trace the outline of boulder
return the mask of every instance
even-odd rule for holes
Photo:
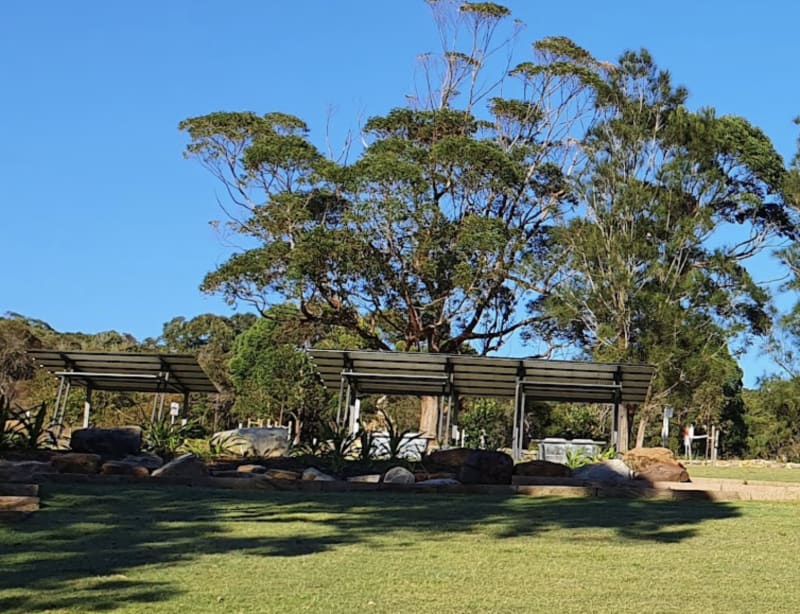
[[[244,473],[259,474],[264,474],[267,470],[263,465],[248,464],[237,466],[237,471]]]
[[[359,475],[348,477],[347,480],[348,482],[367,483],[379,483],[381,480],[381,474],[367,474],[365,475]]]
[[[459,482],[466,484],[511,484],[514,465],[513,458],[504,452],[484,450],[472,450],[459,472]]]
[[[78,429],[72,432],[70,443],[71,450],[76,452],[96,454],[109,459],[120,459],[128,455],[135,455],[140,453],[142,440],[142,428],[135,426],[116,428],[88,428]]]
[[[100,471],[101,461],[101,456],[97,454],[87,453],[78,453],[74,452],[55,456],[51,459],[51,466],[59,473],[91,474],[95,474]]]
[[[29,482],[34,480],[34,476],[43,473],[54,473],[54,468],[49,462],[31,461],[22,461],[16,462],[0,460],[0,482]]]
[[[104,463],[101,468],[101,473],[105,475],[126,475],[143,478],[149,476],[150,472],[146,467],[122,461],[116,461],[112,460]]]
[[[622,459],[629,468],[636,472],[641,472],[645,470],[650,466],[656,464],[664,464],[684,467],[675,458],[673,452],[667,448],[659,447],[648,448],[638,447],[630,450],[623,455]]]
[[[290,446],[289,431],[287,427],[257,428],[253,427],[236,429],[215,433],[211,439],[211,444],[220,447],[224,452],[241,456],[276,457],[287,455]]]
[[[661,482],[690,482],[689,474],[685,468],[680,464],[655,463],[650,465],[641,471],[635,472],[635,478],[646,481],[650,483]]]
[[[423,459],[423,463],[429,468],[437,468],[457,473],[470,455],[475,450],[468,448],[449,448],[451,449],[435,450]]]
[[[185,454],[176,458],[153,472],[152,477],[159,477],[201,478],[210,475],[206,465],[200,458],[193,454]]]
[[[450,478],[432,478],[434,479],[423,480],[415,483],[416,486],[438,487],[443,486],[451,486],[460,485],[460,482],[458,480]]]
[[[540,460],[535,460],[516,464],[514,468],[514,475],[533,477],[551,477],[553,478],[570,477],[572,473],[569,467],[563,464]]]
[[[250,473],[240,472],[236,470],[212,470],[211,472],[213,477],[227,478],[246,479],[256,478],[260,476],[254,473]]]
[[[632,473],[630,469],[622,460],[617,459],[613,459],[597,463],[589,464],[572,471],[572,477],[578,479],[589,482],[594,482],[613,483],[617,484],[625,482],[631,479]]]
[[[383,483],[404,484],[414,484],[416,480],[414,474],[406,468],[397,466],[391,468],[384,473],[382,480]]]
[[[146,452],[142,452],[137,455],[129,455],[123,458],[121,462],[133,465],[144,467],[150,471],[153,471],[163,466],[164,462],[161,457],[155,454]]]
[[[452,472],[446,472],[442,471],[438,472],[430,472],[418,471],[414,472],[415,478],[417,482],[429,480],[434,479],[456,479],[456,473]]]
[[[301,474],[297,472],[289,470],[277,469],[270,469],[265,472],[265,475],[269,478],[273,479],[288,480],[296,480],[300,478]]]
[[[303,471],[301,478],[308,481],[335,481],[335,478],[329,475],[324,473],[313,467],[310,467]]]

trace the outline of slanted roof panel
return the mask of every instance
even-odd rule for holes
[[[29,350],[30,354],[38,365],[54,373],[65,373],[73,385],[90,386],[96,390],[139,392],[206,393],[218,393],[218,389],[199,365],[195,356],[189,354],[147,353],[136,354],[130,353],[94,352],[47,350]]]
[[[551,401],[612,402],[618,392],[620,401],[626,403],[643,403],[647,396],[654,367],[647,365],[628,365],[582,361],[575,361],[503,358],[461,355],[329,350],[309,350],[325,386],[332,390],[339,390],[342,376],[347,378],[359,394],[401,394],[422,395],[455,393],[461,396],[514,398],[519,379],[528,398]],[[433,383],[431,379],[435,374],[441,377],[442,385]]]

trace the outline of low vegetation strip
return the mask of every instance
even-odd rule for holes
[[[378,493],[234,492],[193,488],[146,489],[123,485],[110,490],[96,485],[42,484],[42,509],[23,524],[0,526],[0,612],[113,612],[355,612],[492,612],[579,609],[595,612],[687,611],[800,611],[800,588],[796,581],[796,557],[800,536],[795,529],[800,503],[713,503],[615,499],[442,496]]]

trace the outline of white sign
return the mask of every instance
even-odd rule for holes
[[[180,407],[179,403],[173,401],[170,405],[170,415],[175,417],[179,416],[180,412]]]

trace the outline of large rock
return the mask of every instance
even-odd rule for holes
[[[433,479],[424,480],[416,482],[416,486],[425,487],[433,487],[452,486],[456,486],[461,484],[458,480],[450,478],[431,478]]]
[[[91,474],[95,474],[100,471],[101,463],[101,456],[97,454],[83,453],[73,453],[75,452],[54,456],[51,460],[52,467],[59,473]]]
[[[134,426],[117,428],[86,428],[73,431],[71,436],[70,447],[72,451],[77,452],[96,454],[109,459],[120,459],[128,455],[135,455],[140,453],[142,440],[142,428]]]
[[[572,473],[569,467],[563,464],[540,460],[536,460],[519,463],[514,466],[514,475],[533,477],[544,477],[553,478],[570,477]]]
[[[404,467],[397,466],[391,468],[384,473],[382,480],[383,483],[400,484],[414,484],[416,481],[414,474]]]
[[[146,452],[143,452],[137,455],[129,455],[123,458],[121,462],[132,465],[144,467],[150,471],[153,471],[163,466],[164,462],[161,457],[155,454]]]
[[[365,474],[363,475],[350,476],[347,479],[348,482],[364,483],[380,483],[382,476],[381,474]]]
[[[646,467],[643,471],[635,472],[635,478],[647,481],[651,483],[660,482],[690,482],[689,474],[685,468],[680,464],[654,463]]]
[[[104,463],[101,468],[101,473],[105,475],[123,475],[143,478],[149,476],[149,470],[144,466],[132,464],[127,462],[111,460]]]
[[[237,467],[237,471],[244,473],[253,474],[264,474],[267,470],[266,466],[251,464],[245,464]]]
[[[188,478],[192,479],[205,477],[209,475],[209,471],[205,463],[198,457],[193,454],[185,454],[178,457],[151,473],[153,477],[171,477]]]
[[[301,474],[297,472],[289,470],[279,469],[270,469],[265,472],[266,476],[272,479],[287,480],[296,480],[300,478]],[[247,475],[257,475],[254,473],[244,474]],[[241,471],[241,468],[238,469]]]
[[[461,468],[459,474],[459,482],[466,484],[511,484],[514,465],[513,458],[504,452],[484,450],[472,450]]]
[[[590,482],[612,483],[617,484],[626,482],[630,480],[632,476],[631,469],[621,460],[617,459],[613,459],[597,463],[589,464],[572,471],[572,477],[578,479]]]
[[[435,450],[423,459],[423,463],[429,469],[438,468],[457,473],[464,464],[469,456],[475,450],[468,448],[449,448],[451,449]]]
[[[242,428],[219,432],[214,434],[211,439],[212,445],[219,446],[224,452],[241,456],[275,457],[287,455],[290,445],[288,428],[283,427],[261,428]]]
[[[311,481],[335,481],[335,478],[313,467],[309,467],[303,471],[301,478],[302,480]]]
[[[49,462],[31,461],[20,461],[16,462],[0,460],[0,482],[29,482],[34,480],[34,476],[45,473],[54,473],[54,468]]]
[[[673,465],[683,467],[675,458],[673,452],[667,448],[659,447],[647,448],[641,447],[637,447],[626,452],[621,458],[630,469],[636,472],[642,472],[652,465],[659,464]]]

